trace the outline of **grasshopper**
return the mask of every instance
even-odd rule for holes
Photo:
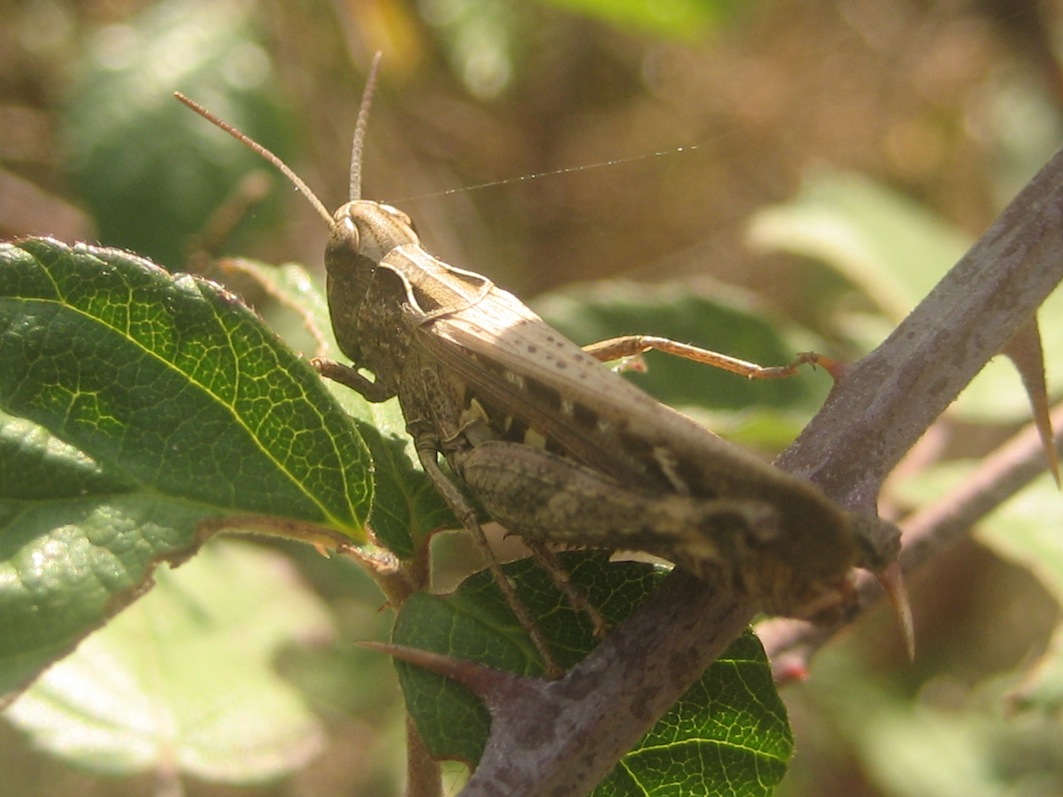
[[[851,597],[849,574],[854,565],[882,572],[896,559],[899,544],[895,530],[873,523],[858,523],[811,484],[764,463],[656,400],[602,363],[655,348],[706,362],[752,378],[788,377],[808,355],[789,366],[766,368],[661,338],[630,336],[583,348],[565,338],[512,295],[479,274],[446,264],[425,251],[409,217],[392,206],[360,198],[360,155],[379,57],[371,67],[352,147],[351,199],[332,215],[298,176],[268,151],[181,94],[177,98],[275,164],[307,198],[331,228],[325,252],[328,303],[336,341],[352,364],[315,360],[319,372],[375,402],[397,397],[422,467],[465,527],[485,541],[468,492],[503,526],[533,543],[639,550],[661,556],[773,614],[813,617],[844,608]],[[487,559],[521,622],[533,625],[492,556]],[[546,642],[536,639],[540,652],[550,666]],[[892,564],[890,584],[898,584],[899,570]],[[450,477],[440,467],[439,455],[449,464]]]

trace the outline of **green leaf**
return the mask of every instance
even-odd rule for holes
[[[374,502],[370,521],[377,539],[400,558],[409,559],[433,532],[441,528],[460,528],[460,524],[419,466],[415,447],[396,399],[376,404],[368,402],[348,387],[326,380],[325,384],[339,404],[357,421],[357,427],[371,452],[374,465]],[[346,357],[340,352],[333,333],[326,298],[301,266],[289,264],[279,269],[248,261],[240,261],[241,269],[250,272],[290,309],[298,308],[301,323],[312,324],[327,350],[310,354],[324,354],[346,362]]]
[[[712,26],[744,6],[731,0],[548,0],[552,4],[579,13],[599,18],[616,26],[640,32],[684,38],[691,38],[707,32]]]
[[[748,633],[733,644],[598,788],[595,795],[639,795],[673,793],[676,783],[683,783],[682,793],[768,795],[782,776],[791,753],[792,741],[785,711],[773,685],[768,664],[756,636]],[[541,666],[533,648],[486,571],[471,576],[450,596],[416,594],[404,606],[396,623],[393,641],[529,675],[541,674]],[[486,709],[463,687],[407,664],[396,663],[408,707],[434,756],[473,762],[480,758],[490,725]],[[505,570],[551,644],[559,664],[568,668],[583,658],[595,645],[589,620],[568,605],[542,569],[530,559],[505,565]],[[637,562],[608,562],[608,555],[579,553],[561,556],[575,584],[611,623],[618,623],[649,594],[664,573],[657,567]]]
[[[307,363],[285,347],[246,307],[218,286],[186,276],[174,277],[149,262],[119,251],[35,239],[0,246],[0,409],[40,425],[0,416],[0,618],[0,693],[15,689],[141,593],[159,560],[186,556],[197,548],[200,522],[235,514],[315,524],[361,542],[371,497],[368,452],[352,424]]]
[[[215,285],[187,276],[173,277],[147,261],[119,251],[82,246],[72,249],[47,239],[0,246],[0,406],[8,412],[35,420],[100,463],[114,467],[140,486],[223,509],[278,515],[327,525],[358,539],[369,496],[367,451],[310,366],[282,344],[237,298]]]
[[[409,443],[413,440],[408,436],[384,435],[377,426],[359,422],[358,427],[372,453],[374,465],[374,505],[370,520],[377,539],[402,559],[411,559],[419,547],[426,544],[432,533],[441,529],[458,529],[462,526],[425,473],[408,456]],[[402,418],[396,400],[381,406],[377,414],[378,419],[382,411],[391,411]]]
[[[595,797],[637,797],[672,794],[737,795],[771,795],[784,776],[793,750],[793,741],[784,706],[773,684],[769,665],[759,640],[751,631],[736,640],[594,791]]]
[[[489,574],[485,569],[464,580],[452,595],[416,593],[402,607],[395,624],[392,642],[444,653],[527,675],[541,675],[543,671],[537,652]],[[408,709],[431,753],[438,758],[475,762],[480,758],[489,728],[487,709],[465,688],[437,675],[397,661],[396,665]],[[504,564],[504,570],[517,588],[520,597],[550,641],[558,664],[563,667],[575,665],[594,644],[588,619],[570,610],[543,570],[531,559]],[[602,584],[586,595],[611,622],[620,618],[635,606],[624,604],[617,582],[604,583],[606,577],[656,580],[653,568],[645,565],[626,565],[627,573],[622,569],[607,569]],[[573,566],[573,554],[563,558],[575,584],[584,589],[589,587],[584,573],[601,570],[607,556],[595,553],[581,565]]]
[[[823,794],[823,763],[841,754],[851,767],[855,761],[866,782],[865,792],[895,797],[999,797],[1003,795],[1054,795],[1063,793],[1058,754],[1063,747],[1063,731],[1057,717],[1034,711],[1018,712],[1009,709],[1009,693],[1014,684],[1014,672],[977,670],[978,678],[951,668],[948,680],[939,676],[934,689],[921,680],[914,685],[899,682],[868,645],[869,635],[824,650],[817,656],[814,677],[801,687],[804,711],[826,724],[832,732],[803,748],[804,766],[795,764],[785,784],[788,794]],[[983,640],[996,636],[989,628],[984,628]]]
[[[0,504],[0,699],[22,687],[51,662],[71,651],[78,641],[142,592],[157,561],[196,546],[195,529],[204,512],[201,508],[138,491],[112,477],[77,450],[58,441],[33,424],[0,416],[0,447],[3,494]]]
[[[785,204],[760,211],[750,224],[749,237],[756,247],[770,251],[785,251],[824,262],[851,282],[893,322],[900,321],[966,251],[970,240],[911,200],[858,175],[821,171],[808,175],[797,197]]]
[[[243,146],[219,146],[224,136],[173,98],[176,89],[204,103],[251,136],[285,157],[287,136],[276,100],[278,93],[269,54],[259,43],[253,20],[254,7],[244,3],[172,0],[151,5],[127,24],[99,28],[82,62],[72,71],[81,81],[72,91],[63,122],[64,146],[75,186],[90,209],[102,242],[138,251],[172,267],[183,262],[189,238],[205,229],[207,219],[253,169],[262,169],[262,161]],[[261,211],[255,214],[258,225],[268,225],[276,214]]]
[[[818,172],[809,176],[795,200],[757,213],[748,232],[754,245],[770,251],[783,251],[821,261],[862,292],[869,305],[877,309],[878,318],[835,318],[842,331],[858,332],[858,346],[869,351],[923,298],[966,251],[970,238],[913,201],[859,175]],[[964,391],[951,411],[973,423],[1017,422],[1029,418],[1029,400],[1013,365],[1003,357],[989,363]],[[1055,291],[1038,312],[1047,362],[1057,361],[1063,352],[1063,293]],[[1050,393],[1057,395],[1063,388],[1063,372],[1048,371]]]
[[[74,764],[107,774],[126,775],[144,771],[169,771],[216,781],[239,783],[270,780],[302,766],[322,746],[321,730],[296,691],[281,679],[271,663],[281,649],[302,640],[323,640],[334,632],[324,606],[301,584],[286,557],[242,543],[216,542],[205,548],[192,562],[174,572],[164,566],[156,572],[156,586],[150,594],[84,642],[75,653],[53,667],[9,708],[5,716],[30,736],[34,744]]]
[[[1063,606],[1063,540],[1058,532],[1063,523],[1063,506],[1058,488],[1050,476],[1044,474],[992,512],[980,520],[975,532],[976,539],[999,556],[1028,570],[1059,603]],[[1063,626],[1057,625],[1052,640],[1044,654],[1031,666],[1023,682],[1011,697],[1014,705],[1055,714],[1063,704]],[[968,480],[979,463],[970,461],[953,461],[926,469],[896,485],[897,495],[905,501],[916,504],[925,504],[939,498]]]
[[[975,690],[952,696],[947,705],[936,705],[931,695],[920,701],[904,701],[897,693],[879,683],[883,676],[853,679],[854,663],[836,659],[817,664],[817,674],[809,687],[832,717],[852,754],[858,757],[875,793],[912,797],[954,797],[958,795],[985,797],[1025,791],[1016,785],[1006,786],[1006,771],[1023,769],[1013,765],[1015,761],[1031,762],[1023,756],[1008,764],[1005,749],[1011,746],[1003,734],[991,734],[992,703],[980,705]],[[1056,791],[1034,788],[1030,794],[1050,794]],[[1012,750],[1013,755],[1027,751]]]
[[[1063,537],[1058,533],[1063,521],[1063,505],[1059,491],[1050,477],[1046,473],[980,520],[975,533],[976,539],[1002,557],[1028,569],[1063,606]],[[969,461],[953,461],[920,471],[917,477],[908,479],[895,486],[896,494],[900,499],[913,504],[925,504],[939,498],[968,479],[978,463]]]
[[[1049,592],[1063,605],[1063,540],[1058,532],[1063,525],[1063,502],[1058,489],[1050,477],[1043,475],[981,521],[975,537],[1002,556],[1029,569]]]

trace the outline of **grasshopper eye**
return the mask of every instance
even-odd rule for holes
[[[326,248],[326,266],[331,263],[348,263],[350,258],[359,255],[361,243],[361,237],[354,218],[348,214],[338,214],[333,224],[330,236]]]
[[[351,215],[345,215],[336,225],[333,235],[341,245],[353,252],[357,252],[360,247],[360,233],[357,225],[354,219]]]

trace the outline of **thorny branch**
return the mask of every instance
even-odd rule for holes
[[[1041,437],[1032,423],[987,457],[960,485],[930,506],[912,515],[902,523],[904,545],[900,559],[905,573],[910,575],[933,560],[935,556],[966,535],[974,524],[1013,496],[1046,470]],[[812,655],[845,625],[816,625],[796,620],[777,618],[757,624],[756,630],[771,661],[776,680],[782,682],[803,674]],[[861,611],[882,595],[880,585],[869,574],[861,573],[857,585]],[[1057,448],[1063,448],[1063,407],[1059,407],[1051,415]]]
[[[1063,152],[1057,153],[1008,206],[997,221],[880,347],[853,367],[814,420],[776,463],[784,469],[808,477],[844,507],[873,513],[881,481],[985,363],[1006,345],[1063,277]],[[576,797],[588,793],[618,760],[742,630],[753,614],[753,607],[737,605],[687,574],[676,572],[625,623],[561,681],[528,683],[503,711],[494,714],[489,745],[464,793],[469,797],[484,795],[544,795]]]

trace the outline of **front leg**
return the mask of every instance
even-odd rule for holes
[[[376,403],[385,401],[393,397],[395,393],[383,384],[371,381],[361,374],[355,367],[346,365],[326,358],[312,358],[311,363],[321,376],[328,378],[354,390],[369,402]]]

